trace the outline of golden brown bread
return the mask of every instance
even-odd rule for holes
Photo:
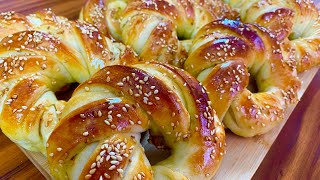
[[[185,68],[196,76],[210,92],[209,98],[214,101],[213,106],[217,111],[219,117],[223,117],[231,103],[231,107],[228,111],[225,120],[227,126],[231,128],[234,132],[243,136],[251,136],[263,133],[267,131],[277,124],[282,118],[281,116],[287,104],[296,102],[296,93],[299,88],[300,82],[296,78],[294,71],[294,64],[289,61],[283,63],[281,55],[285,56],[291,53],[285,54],[285,43],[282,47],[282,53],[278,50],[280,47],[273,34],[261,27],[248,24],[243,24],[233,21],[219,21],[206,25],[203,29],[199,31],[200,27],[192,30],[193,34],[190,36],[195,40],[182,42],[172,36],[175,29],[170,21],[165,21],[164,26],[170,30],[163,28],[151,35],[142,48],[143,50],[139,51],[141,43],[136,46],[139,52],[144,57],[152,59],[157,59],[161,61],[167,61],[172,64],[179,66],[183,64]],[[78,157],[88,157],[88,161],[80,173],[81,168],[72,169],[69,163],[82,162],[83,158],[74,160],[72,155],[71,159],[66,158],[68,162],[66,163],[61,158],[52,163],[58,166],[60,166],[54,163],[62,164],[67,168],[60,171],[65,170],[68,175],[74,177],[79,175],[84,178],[99,178],[101,174],[105,177],[111,176],[118,179],[123,173],[128,177],[136,178],[141,177],[149,177],[153,176],[150,172],[151,168],[147,161],[143,155],[143,150],[137,141],[129,134],[117,134],[112,136],[108,136],[107,140],[103,140],[99,139],[99,145],[94,143],[85,148]],[[4,112],[10,116],[4,117],[8,119],[16,119],[14,113],[28,111],[28,118],[25,122],[33,127],[38,128],[37,126],[33,126],[32,123],[37,125],[42,124],[40,116],[44,119],[48,119],[47,124],[54,123],[54,125],[48,125],[52,128],[57,122],[59,111],[54,113],[56,107],[62,108],[66,102],[58,102],[53,98],[51,98],[52,94],[51,89],[59,88],[60,86],[55,87],[48,85],[51,77],[47,77],[52,71],[46,71],[47,66],[56,66],[56,62],[48,61],[48,64],[42,63],[40,66],[46,75],[37,74],[26,81],[22,80],[18,83],[17,87],[13,88],[12,92],[19,92],[23,98],[17,100],[16,93],[10,94],[11,100],[8,99],[10,104],[10,108],[6,108]],[[111,170],[105,175],[96,167],[99,161],[101,167],[112,167],[108,162],[100,163],[101,157],[96,160],[96,157],[104,150],[100,148],[92,149],[96,146],[101,147],[111,146],[112,151],[116,149],[119,143],[122,148],[124,142],[128,146],[134,146],[134,152],[131,152],[127,149],[122,151],[128,154],[132,153],[133,160],[136,165],[127,169],[123,172],[126,166],[129,160],[124,157],[119,158],[124,162],[124,166],[121,162],[119,168]],[[181,157],[174,157],[154,167],[155,172],[154,176],[157,178],[162,178],[166,176],[174,179],[194,176],[195,174],[199,174],[199,170],[194,172],[190,167],[190,173],[186,172],[182,173],[179,171],[172,171],[171,168],[182,167],[190,163],[189,161],[177,161],[177,159],[181,160]],[[71,33],[60,32],[56,33],[48,31],[47,27],[41,25],[40,27],[32,28],[38,31],[30,31],[31,36],[42,37],[49,38],[50,42],[49,45],[31,45],[40,48],[35,51],[48,49],[50,51],[51,46],[57,46],[56,42],[68,38],[68,41],[63,42],[67,48],[60,48],[66,52],[69,47],[75,48],[75,51],[79,51],[78,47],[71,43],[69,36]],[[145,25],[153,21],[153,11],[149,22],[144,17],[138,18],[133,22],[142,24],[141,26],[131,27],[133,24],[126,24],[127,28],[124,36],[127,40],[128,44],[135,44],[141,37],[139,31]],[[89,52],[80,51],[79,55],[72,50],[66,54],[76,54],[75,57],[71,57],[69,62],[76,61],[80,54],[86,54],[83,59],[91,59],[91,63],[101,64],[101,61],[96,60],[101,58],[91,58],[102,52],[98,45],[94,43],[88,43],[85,49],[93,50]],[[242,62],[249,68],[250,74],[255,76],[258,81],[259,91],[268,91],[263,93],[253,94],[247,89],[243,90],[248,84],[248,76],[246,68]],[[29,102],[22,106],[20,100],[30,96],[40,99],[37,103],[42,104],[38,108],[39,112],[34,113],[34,110],[27,111],[29,104],[34,104],[34,102]],[[135,14],[138,8],[150,8],[142,6],[140,2],[136,2],[126,10],[125,16],[138,16],[140,13]],[[157,124],[148,126],[152,131],[155,136],[164,134],[159,127],[165,127],[170,125]],[[132,60],[128,61],[138,61],[129,50],[120,45],[117,45],[118,52],[123,52],[125,48],[129,53],[123,53],[123,56]],[[32,58],[30,62],[30,67],[36,67],[42,58],[30,53],[28,60]],[[95,34],[96,30],[93,26],[89,26],[89,30],[80,28],[82,33],[88,34],[89,38],[82,40],[90,42],[91,29]],[[63,149],[62,146],[55,146],[49,154],[55,160],[55,155],[60,153]],[[213,166],[208,169],[209,173],[208,177],[211,177],[219,163],[216,163],[217,159],[213,159]],[[92,109],[88,106],[84,106],[85,112],[92,111],[94,116],[100,116],[99,110]],[[65,72],[61,75],[62,83],[70,83],[74,81],[73,76],[66,82],[65,75],[71,72]],[[16,57],[6,57],[4,61],[8,64],[16,64]],[[17,77],[12,73],[12,70],[7,73],[8,68],[4,67],[5,76],[13,79]],[[103,62],[99,68],[89,69],[89,74],[85,79],[102,67],[109,63]],[[137,110],[134,115],[128,115],[139,119],[143,117],[144,112],[140,112]],[[17,29],[25,30],[30,30],[29,25],[17,24]],[[37,34],[41,31],[45,33],[47,28],[48,33],[56,35],[61,38],[57,41],[51,36],[44,33]],[[4,47],[7,48],[7,44],[11,44],[10,38],[19,38],[6,34],[10,36],[5,42]],[[79,87],[80,90],[89,92],[92,88],[88,86],[83,87]],[[281,40],[283,38],[285,30],[275,36]],[[251,32],[253,34],[243,35],[241,32],[243,27],[245,31]],[[100,98],[94,90],[90,97]],[[22,43],[14,46],[10,50],[24,46]],[[41,134],[47,136],[53,130],[48,128],[47,132]],[[30,69],[25,72],[37,72],[41,69]],[[163,112],[154,116],[164,119]],[[170,20],[170,11],[163,13]],[[171,137],[166,142],[171,146],[176,143],[171,143]],[[81,135],[87,137],[87,132],[89,137],[89,131],[85,131]],[[31,139],[38,135],[30,133],[26,133],[30,135]],[[95,104],[94,108],[103,108],[99,104]],[[233,27],[232,23],[237,24],[238,31]],[[62,54],[57,55],[64,58],[70,58]],[[148,67],[148,64],[142,67],[134,66],[142,69]],[[141,167],[141,171],[137,172],[135,167]],[[272,24],[267,26],[272,29],[276,25]],[[187,145],[178,151],[184,152]],[[50,96],[50,102],[46,101],[46,96]],[[107,39],[107,44],[111,46],[112,42]],[[164,44],[158,44],[154,42],[164,41]],[[95,130],[95,124],[91,126],[89,123],[91,129]],[[37,137],[36,141],[46,142]],[[172,165],[172,161],[182,163]],[[136,35],[136,39],[130,37],[129,35]],[[177,44],[178,49],[174,46],[169,46],[172,44]],[[141,122],[141,126],[146,129],[147,127]],[[166,68],[170,69],[170,67],[165,65],[160,65]],[[105,31],[111,38],[110,31]],[[62,129],[56,134],[64,133]],[[27,121],[35,118],[38,121]],[[81,95],[78,99],[78,103],[84,99],[80,99]],[[232,57],[225,56],[227,52]],[[142,103],[149,104],[143,99]],[[120,124],[121,131],[124,124]],[[93,152],[89,155],[84,152]],[[67,113],[63,112],[62,118]],[[17,16],[16,19],[24,19]],[[99,41],[99,35],[95,41]],[[315,41],[311,45],[319,43]],[[281,81],[275,81],[278,77]],[[231,40],[233,45],[228,44]],[[0,28],[4,33],[6,30]],[[140,135],[134,134],[137,138]],[[132,21],[129,17],[127,21]],[[113,60],[109,55],[109,60]],[[26,89],[29,91],[22,93]],[[113,93],[107,95],[114,96]],[[107,159],[107,154],[103,156]],[[190,35],[187,31],[186,36]],[[255,50],[250,52],[248,49]],[[75,111],[73,108],[69,111]],[[54,154],[53,151],[59,151]],[[7,89],[2,92],[6,93]],[[27,32],[26,36],[30,36]],[[221,48],[217,50],[213,48]],[[69,67],[76,69],[77,67]],[[54,119],[53,123],[50,119]],[[31,130],[23,130],[26,132]],[[52,141],[58,141],[58,137],[57,139]],[[53,52],[56,49],[51,49]],[[112,63],[117,65],[117,62]],[[43,105],[47,108],[42,108]],[[180,131],[177,131],[178,136]],[[195,164],[199,162],[192,162]],[[160,19],[162,20],[163,14]],[[291,45],[290,49],[293,50]],[[121,99],[122,102],[126,101]],[[8,28],[14,26],[8,26]],[[234,38],[228,38],[232,36]],[[234,54],[234,49],[236,49]],[[167,56],[162,56],[164,54]],[[59,74],[54,74],[60,76]],[[104,93],[101,97],[105,95]]]
[[[241,18],[244,22],[255,23],[268,28],[272,31],[283,44],[282,49],[287,52],[285,57],[287,60],[297,64],[297,71],[300,72],[307,70],[314,66],[320,65],[320,20],[319,11],[311,0],[261,0],[223,0],[228,4],[239,11]]]
[[[211,107],[211,103],[206,92],[199,82],[182,70],[163,64],[156,63],[136,64],[139,59],[131,49],[104,37],[94,26],[79,22],[73,22],[61,17],[56,16],[50,10],[26,16],[10,12],[2,16],[0,30],[4,33],[0,43],[0,48],[1,96],[1,114],[0,125],[2,130],[10,139],[29,150],[41,152],[48,157],[52,175],[57,179],[97,179],[101,177],[116,179],[123,178],[131,179],[150,178],[161,179],[165,178],[176,179],[208,179],[213,176],[219,165],[224,152],[225,140],[224,129],[215,112]],[[153,137],[163,137],[166,146],[172,148],[172,155],[167,159],[151,167],[139,142],[140,133],[149,129]],[[75,91],[72,98],[67,102],[57,99],[54,92],[66,85],[74,82],[83,83]],[[111,64],[135,64],[131,67],[125,66],[108,66],[90,78],[99,69]],[[220,68],[217,75],[226,74],[228,69]],[[226,112],[227,106],[221,110]],[[238,66],[237,62],[231,65]]]
[[[213,107],[217,112],[219,118],[224,118],[224,123],[236,134],[247,137],[265,133],[281,122],[284,110],[287,105],[297,102],[297,92],[300,87],[300,82],[296,76],[295,65],[285,57],[289,54],[282,49],[275,35],[267,29],[253,24],[244,24],[238,21],[230,20],[215,20],[219,18],[235,18],[236,13],[220,1],[135,1],[102,1],[90,0],[80,14],[80,18],[96,24],[103,29],[107,29],[113,37],[131,46],[143,57],[155,53],[156,60],[182,67],[203,83],[209,93],[210,99],[213,103]],[[248,70],[252,79],[257,82],[257,92],[251,92],[245,88],[249,85]],[[114,8],[121,6],[115,15],[119,25],[115,26],[108,15]],[[220,103],[230,107],[228,113],[226,108],[221,107]],[[100,16],[95,16],[98,8]],[[225,74],[221,74],[220,69],[224,69]],[[223,10],[217,11],[211,10],[220,8]],[[96,22],[108,22],[102,25]],[[196,8],[200,4],[204,5],[200,8]],[[113,31],[113,27],[118,27],[116,31]]]
[[[140,56],[146,60],[157,60],[163,62],[168,62],[182,68],[182,66],[187,54],[185,49],[188,45],[188,41],[181,41],[181,39],[191,39],[202,26],[214,20],[222,18],[236,18],[236,12],[219,0],[204,0],[184,1],[180,0],[176,1],[158,0],[147,1],[135,0],[91,0],[86,3],[80,14],[80,19],[93,24],[108,35],[119,41],[131,46]]]
[[[195,37],[194,42],[190,49],[188,58],[185,63],[185,69],[198,78],[202,82],[207,89],[210,95],[214,92],[217,97],[212,97],[210,101],[215,102],[219,94],[223,95],[237,92],[241,94],[236,96],[231,105],[223,120],[224,124],[235,133],[242,136],[249,137],[265,133],[283,120],[283,113],[288,104],[296,103],[297,99],[297,93],[301,84],[291,66],[283,60],[279,44],[272,33],[265,28],[257,25],[248,24],[244,24],[238,21],[224,19],[226,20],[214,21],[204,26]],[[207,76],[211,68],[222,62],[234,61],[235,59],[244,62],[250,73],[251,78],[255,79],[257,86],[257,92],[247,89],[241,92],[241,87],[236,86],[242,83],[237,83],[245,73],[245,68],[238,67],[222,78],[234,77],[235,80],[226,79],[221,83],[220,88],[214,87],[208,87],[207,82],[211,80],[210,76]],[[213,108],[219,108],[219,103],[213,103]],[[235,85],[229,89],[230,83]]]
[[[12,140],[28,150],[39,151],[45,154],[45,145],[46,141],[59,119],[59,115],[64,106],[65,102],[57,100],[54,93],[65,85],[74,82],[80,83],[86,80],[94,73],[106,65],[131,63],[138,60],[130,49],[120,44],[112,43],[110,39],[105,38],[96,28],[88,24],[77,22],[72,22],[62,17],[56,16],[49,10],[26,16],[20,15],[12,12],[6,13],[2,13],[0,19],[0,30],[1,34],[0,49],[0,71],[1,75],[0,80],[1,85],[0,104],[0,125],[3,132]]]
[[[52,175],[57,179],[104,179],[110,177],[114,179],[134,179],[140,176],[146,179],[210,179],[214,174],[221,161],[224,151],[225,137],[222,125],[211,106],[209,99],[205,91],[198,81],[182,70],[163,64],[154,62],[145,64],[136,64],[131,67],[125,66],[111,66],[105,67],[88,80],[80,85],[74,92],[63,111],[60,121],[48,140],[48,146],[47,153]],[[140,144],[140,133],[150,129],[152,135],[163,136],[166,145],[172,149],[171,156],[151,167]]]

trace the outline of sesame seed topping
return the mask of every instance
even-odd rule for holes
[[[89,180],[92,176],[93,175],[87,174],[85,177],[86,180]]]
[[[117,166],[113,165],[109,167],[109,170],[113,170],[117,168],[115,167]]]
[[[99,110],[97,115],[99,116],[97,117],[102,117],[102,115],[103,115],[101,111]]]
[[[106,173],[104,173],[104,177],[108,179],[110,179],[112,177]]]
[[[83,134],[83,136],[88,136],[89,134],[88,130],[87,132],[86,130]]]
[[[80,116],[83,120],[84,119],[86,118],[85,114],[80,114]]]
[[[124,86],[124,83],[122,82],[118,82],[117,85],[120,86]]]

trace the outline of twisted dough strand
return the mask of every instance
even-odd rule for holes
[[[119,44],[114,44],[108,39],[101,35],[97,29],[90,25],[82,23],[69,21],[62,17],[56,16],[49,10],[32,15],[24,16],[12,12],[6,13],[2,13],[0,19],[0,32],[3,32],[0,44],[0,73],[1,91],[0,102],[1,114],[0,123],[2,131],[12,140],[28,150],[39,151],[45,154],[45,150],[46,142],[50,134],[57,123],[59,114],[64,106],[65,102],[56,100],[54,92],[58,90],[65,85],[74,82],[80,83],[86,80],[94,73],[104,66],[111,64],[123,64],[138,61],[131,50]],[[126,62],[123,62],[120,57],[125,57]]]
[[[158,179],[208,179],[212,177],[218,166],[224,153],[224,131],[221,124],[214,111],[209,105],[209,99],[203,87],[192,77],[181,70],[170,66],[153,62],[148,64],[137,64],[132,67],[120,66],[109,66],[104,68],[87,81],[79,86],[75,91],[72,98],[68,102],[57,127],[49,138],[47,151],[52,174],[58,179],[86,179],[104,177],[132,179],[140,174],[149,179],[153,178]],[[151,166],[147,160],[139,142],[141,132],[145,132],[149,128],[152,135],[163,136],[166,144],[173,150],[170,157],[152,167],[155,173],[151,174]]]
[[[213,108],[218,110],[220,107],[219,102],[224,101],[223,96],[225,94],[241,93],[236,96],[224,118],[224,124],[235,133],[242,136],[249,137],[265,133],[282,121],[285,107],[297,101],[297,92],[301,84],[289,63],[283,60],[279,44],[274,35],[265,28],[257,25],[248,24],[244,24],[238,21],[226,20],[214,21],[204,26],[195,37],[194,42],[189,51],[190,54],[185,63],[185,69],[198,78],[208,90],[210,99],[213,103]],[[233,61],[240,60],[247,66],[251,76],[256,80],[258,91],[257,93],[253,93],[248,89],[241,91],[242,86],[236,87],[244,81],[239,81],[245,74],[245,68],[239,66],[227,75],[220,78],[223,80],[218,86],[213,84],[220,81],[213,81],[210,75],[212,67],[223,62]],[[231,81],[227,78],[234,75],[235,80]],[[224,115],[218,113],[219,117]]]
[[[214,8],[222,7],[230,10],[217,11],[218,18],[226,18],[231,10],[221,2],[213,4],[218,1],[207,1],[202,9],[194,10],[194,16],[188,16],[189,8],[197,6],[198,0],[194,4],[189,1],[183,1],[193,6],[179,6],[179,3],[168,1],[129,1],[121,4],[121,10],[116,13],[120,23],[118,36],[126,44],[131,45],[141,56],[156,54],[157,60],[162,61],[182,67],[200,80],[206,88],[215,109],[220,119],[227,116],[224,120],[225,124],[235,133],[242,136],[253,136],[267,132],[283,119],[283,112],[287,105],[297,102],[297,92],[301,85],[296,75],[294,64],[285,57],[289,55],[281,47],[274,34],[265,28],[250,24],[244,24],[238,21],[226,20],[216,20],[212,14],[203,14],[199,12],[205,12],[209,5]],[[82,19],[94,22],[93,7],[100,6],[102,15],[112,10],[112,3],[117,4],[121,1],[88,1],[81,14]],[[249,81],[247,67],[253,79],[257,80],[258,93],[251,93],[247,88]],[[106,16],[99,16],[101,22],[104,17],[106,22],[114,22]],[[194,26],[189,26],[188,17],[194,18]],[[187,37],[188,41],[179,41],[177,37]],[[229,111],[219,104],[230,106]],[[172,52],[171,56],[167,56],[166,52]],[[177,61],[176,54],[182,57]],[[229,14],[233,19],[235,14]],[[181,26],[185,31],[179,30]],[[107,29],[111,27],[106,25]]]
[[[319,11],[311,0],[285,0],[287,1],[279,0],[251,0],[247,1],[237,0],[223,0],[228,4],[240,12],[241,19],[245,22],[253,23],[254,22],[271,30],[277,35],[278,40],[284,41],[282,49],[287,52],[286,58],[287,60],[297,64],[297,71],[300,72],[304,71],[320,64],[320,20]]]
[[[118,0],[92,0],[87,2],[80,15],[80,19],[94,24],[100,29],[113,37],[117,40],[131,46],[140,56],[146,60],[157,60],[163,62],[168,62],[182,68],[183,62],[187,56],[186,49],[189,42],[179,41],[179,39],[191,39],[202,26],[214,20],[227,17],[230,18],[235,18],[236,13],[221,1],[213,0],[203,0],[189,1],[179,0],[175,1],[159,0],[132,1]]]

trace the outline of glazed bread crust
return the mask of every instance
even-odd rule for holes
[[[57,179],[95,179],[111,177],[113,179],[133,179],[140,175],[147,179],[210,179],[214,174],[220,163],[224,152],[225,136],[222,124],[211,107],[209,99],[205,91],[198,81],[182,70],[168,65],[153,62],[145,64],[136,64],[131,67],[125,66],[109,66],[104,68],[78,87],[64,109],[61,120],[49,138],[47,153],[52,174]],[[151,134],[163,137],[165,143],[172,151],[171,156],[151,167],[139,142],[140,134],[149,129]]]
[[[223,0],[232,7],[238,10],[242,21],[249,23],[256,23],[269,29],[276,35],[278,40],[282,42],[282,48],[286,53],[286,59],[297,64],[297,71],[302,72],[320,64],[319,54],[320,56],[320,22],[319,11],[311,0],[302,0],[298,1],[294,0],[285,0],[287,1],[279,0],[249,0],[245,1],[239,0]]]
[[[202,28],[194,38],[194,42],[190,49],[190,54],[185,63],[185,69],[200,80],[207,89],[212,102],[224,101],[229,94],[236,94],[231,103],[228,111],[225,116],[218,111],[219,118],[224,116],[223,123],[236,134],[242,136],[249,137],[265,133],[281,122],[285,108],[298,100],[297,93],[300,88],[301,83],[297,77],[293,67],[283,59],[279,43],[271,32],[267,29],[258,25],[246,24],[237,21],[225,19],[209,23]],[[239,65],[227,74],[220,77],[220,85],[218,80],[214,80],[209,75],[210,69],[218,64],[237,61],[245,62],[245,67]],[[257,92],[247,89],[248,82],[246,67],[248,68],[251,78],[255,79],[257,86]],[[219,110],[219,103],[213,103],[214,109]]]
[[[66,102],[57,100],[54,92],[66,85],[75,82],[81,83],[88,79],[89,77],[101,68],[107,65],[118,64],[127,64],[138,61],[133,51],[126,47],[120,44],[111,42],[111,40],[105,37],[93,26],[85,23],[75,22],[70,21],[63,17],[55,16],[49,9],[29,16],[25,16],[11,12],[7,13],[2,13],[0,17],[0,32],[2,32],[0,46],[0,71],[1,75],[0,80],[1,85],[0,108],[1,115],[0,124],[2,131],[12,140],[28,150],[39,151],[45,154],[45,146],[48,138],[59,119],[60,114]]]
[[[222,18],[236,18],[237,13],[231,9],[228,5],[219,0],[206,0],[184,1],[180,0],[176,1],[160,0],[147,1],[125,0],[89,0],[80,13],[80,19],[93,24],[116,40],[131,46],[141,57],[148,61],[155,60],[175,65],[182,68],[183,63],[187,56],[187,50],[189,41],[184,41],[192,38],[202,26],[214,20]]]
[[[243,23],[235,19],[239,15],[245,21],[242,17],[255,18],[243,15],[248,12],[263,13],[266,9],[255,10],[256,5],[252,5],[251,1],[227,1],[233,9],[221,1],[172,1],[168,0],[142,1],[100,1],[92,0],[87,2],[80,14],[80,19],[91,22],[104,29],[117,40],[131,46],[143,57],[147,56],[152,59],[182,67],[200,81],[206,88],[213,103],[213,107],[217,112],[219,118],[224,119],[225,125],[238,135],[249,137],[265,133],[281,122],[284,111],[288,105],[298,102],[297,93],[300,88],[301,83],[297,77],[296,67],[297,63],[292,58],[292,51],[287,49],[288,44],[283,41],[288,36],[288,32],[283,29],[290,26],[290,23],[279,24],[276,17],[272,22],[255,24]],[[257,92],[253,91],[249,82],[249,73],[252,80],[257,82]],[[107,15],[111,12],[115,12],[118,25],[114,25],[112,18]],[[285,19],[290,17],[289,10],[280,11]],[[221,107],[220,103],[225,104],[229,109]],[[281,32],[273,29],[283,27]],[[313,56],[318,54],[313,48]],[[235,8],[241,6],[240,10]],[[309,66],[307,62],[304,66]],[[307,13],[303,10],[302,14]],[[104,24],[100,22],[109,22]],[[287,12],[288,16],[284,16]],[[156,56],[148,56],[153,54]]]
[[[97,28],[89,24],[70,21],[65,18],[53,15],[52,11],[48,10],[27,16],[20,15],[12,12],[2,15],[1,26],[1,32],[5,32],[0,43],[0,52],[1,91],[1,118],[0,125],[3,132],[12,140],[28,150],[40,152],[47,156],[52,175],[57,179],[88,179],[92,178],[133,179],[150,178],[159,179],[167,178],[176,179],[207,179],[212,178],[220,163],[225,150],[225,136],[222,124],[215,112],[211,107],[211,103],[205,89],[198,81],[183,70],[164,64],[153,62],[142,64],[137,64],[140,60],[131,49],[119,43],[116,43],[102,35]],[[169,158],[151,167],[149,162],[139,141],[141,133],[150,129],[151,136],[164,138],[164,146],[171,148],[172,154]],[[74,82],[81,83],[75,91],[71,99],[66,102],[57,99],[54,93],[66,85]],[[220,69],[221,74],[227,73]]]

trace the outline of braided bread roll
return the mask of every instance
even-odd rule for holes
[[[224,118],[225,125],[238,135],[249,137],[265,133],[281,122],[286,106],[297,101],[297,92],[301,85],[295,71],[295,65],[283,57],[287,54],[281,49],[280,44],[273,33],[263,27],[230,20],[221,20],[210,22],[216,18],[205,18],[196,13],[192,18],[204,20],[195,22],[194,26],[187,26],[187,22],[179,20],[190,17],[189,11],[189,6],[178,6],[179,2],[163,1],[131,1],[121,4],[121,11],[116,13],[120,23],[119,30],[122,34],[122,41],[137,50],[138,54],[153,53],[155,48],[161,49],[165,48],[168,53],[174,45],[174,52],[188,54],[176,64],[174,57],[161,58],[156,60],[162,61],[182,67],[203,83],[209,93],[210,99],[213,103],[213,107],[217,112],[219,118]],[[81,13],[82,19],[92,22],[104,22],[112,22],[104,13],[115,4],[121,1],[96,1],[90,0]],[[208,4],[213,8],[223,7],[229,10],[216,11],[220,18],[227,17],[231,10],[220,2],[216,4],[212,1],[207,0],[203,8],[206,9]],[[251,93],[247,88],[250,79],[246,68],[257,82],[258,92]],[[191,31],[184,36],[179,35],[180,26],[186,31]],[[226,74],[215,75],[220,68],[225,69]],[[179,37],[192,38],[187,41],[178,41],[177,32]],[[100,6],[102,16],[93,16]],[[157,24],[165,20],[169,22],[162,23],[161,27]],[[106,25],[101,27],[110,30],[110,26]],[[221,104],[230,107],[228,111]],[[179,48],[177,44],[182,44],[183,48]],[[206,12],[201,8],[197,11]],[[173,4],[164,6],[165,3]]]
[[[287,60],[297,64],[297,71],[300,72],[304,71],[320,64],[319,54],[320,56],[320,22],[319,11],[311,0],[304,0],[300,1],[292,0],[249,0],[244,1],[242,0],[223,0],[228,4],[239,11],[242,21],[252,23],[254,22],[262,26],[264,26],[272,30],[279,40],[284,40],[283,51],[287,52],[286,58]]]
[[[292,66],[283,59],[279,43],[271,32],[265,28],[258,25],[246,24],[236,21],[226,19],[209,23],[202,28],[194,38],[194,42],[189,52],[190,54],[185,63],[185,69],[198,78],[208,90],[209,94],[219,94],[223,97],[224,94],[239,92],[239,88],[236,85],[235,81],[229,81],[222,76],[223,81],[218,87],[214,87],[212,78],[207,75],[211,73],[211,69],[221,62],[225,62],[237,60],[244,62],[250,73],[251,78],[255,78],[257,85],[257,93],[247,88],[235,97],[228,111],[224,117],[223,122],[231,131],[240,136],[249,137],[265,133],[281,122],[283,119],[284,111],[287,105],[297,102],[297,92],[301,85]],[[240,66],[236,71],[230,72],[229,75],[239,79],[245,72]],[[219,101],[223,101],[223,99],[217,101],[216,97],[212,97],[213,106],[214,109],[220,109]],[[235,85],[229,89],[230,83]]]
[[[16,143],[29,150],[34,151],[39,151],[46,155],[46,142],[53,129],[57,123],[65,102],[57,100],[54,92],[67,84],[75,82],[81,83],[88,79],[91,75],[106,65],[131,63],[138,61],[133,52],[124,46],[119,44],[112,43],[110,39],[103,37],[95,27],[84,23],[68,21],[66,18],[56,16],[49,10],[26,16],[10,12],[0,14],[0,30],[1,34],[0,49],[0,71],[1,75],[0,80],[1,85],[0,106],[0,125],[3,133]]]
[[[186,48],[188,48],[189,41],[179,41],[179,39],[191,39],[202,26],[214,20],[222,18],[236,18],[236,13],[229,7],[222,2],[218,0],[172,1],[164,0],[143,1],[139,0],[91,0],[86,3],[80,14],[80,19],[86,21],[95,25],[102,31],[111,36],[116,40],[121,41],[125,44],[130,45],[140,56],[146,60],[156,60],[181,67],[187,56]]]
[[[131,46],[140,56],[146,60],[155,60],[174,65],[178,67],[184,67],[184,63],[187,59],[190,47],[192,44],[192,39],[202,26],[214,20],[227,17],[235,19],[236,15],[230,8],[220,1],[213,0],[205,1],[157,1],[129,1],[89,0],[80,13],[80,19],[93,23],[98,27],[103,30],[116,39]],[[222,118],[228,109],[218,105],[224,103],[226,107],[230,106],[232,101],[248,84],[249,80],[247,71],[244,65],[241,61],[228,62],[230,63],[219,64],[208,77],[209,81],[213,84],[211,88],[218,88],[216,82],[220,81],[221,77],[225,77],[230,84],[224,87],[229,92],[230,87],[234,87],[238,90],[230,94],[222,95],[215,93],[215,90],[211,90],[211,99],[219,101],[215,107],[219,118]],[[226,73],[234,71],[240,72],[239,78],[234,78]],[[179,38],[191,40],[180,41]],[[220,76],[215,75],[221,72]]]
[[[48,140],[48,159],[52,175],[57,179],[175,179],[211,179],[220,163],[224,150],[225,136],[222,124],[217,117],[215,111],[211,108],[209,99],[204,89],[198,81],[180,69],[156,62],[144,64],[136,64],[132,66],[108,66],[99,71],[92,77],[77,88],[66,105],[61,117],[62,118]],[[170,157],[152,166],[147,159],[140,143],[140,133],[150,129],[152,135],[162,137],[166,145],[173,150]]]

